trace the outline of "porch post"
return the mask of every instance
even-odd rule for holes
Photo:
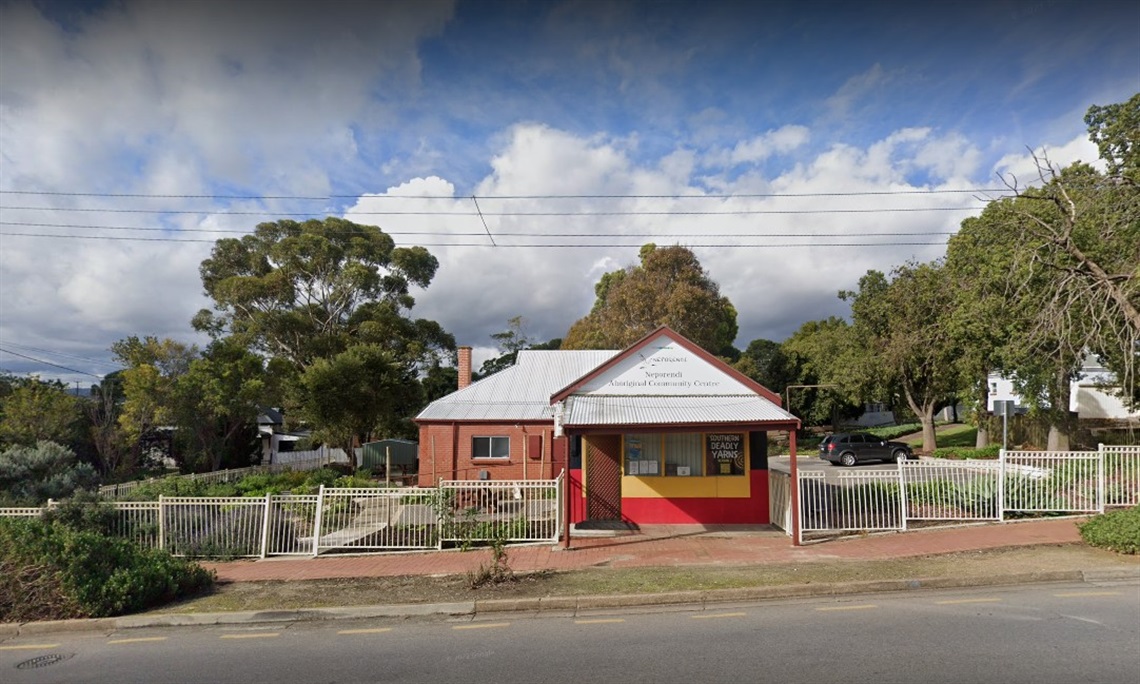
[[[796,429],[794,424],[789,430],[790,468],[790,496],[793,546],[798,546],[802,544],[800,525],[799,483],[796,450]]]

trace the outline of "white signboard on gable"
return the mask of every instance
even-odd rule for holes
[[[673,396],[728,395],[754,394],[754,390],[747,387],[721,370],[668,337],[662,337],[593,379],[575,393],[581,395]]]

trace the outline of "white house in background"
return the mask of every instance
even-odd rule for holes
[[[865,428],[871,428],[895,424],[895,416],[892,410],[881,402],[865,402],[864,412],[856,419],[852,423],[857,426]]]
[[[259,411],[258,420],[258,427],[261,445],[261,464],[271,464],[279,462],[278,455],[282,452],[291,452],[296,442],[302,439],[302,435],[286,433],[283,428],[284,420],[280,410],[272,408],[263,408]]]
[[[1077,414],[1079,419],[1098,420],[1134,421],[1140,420],[1140,411],[1127,409],[1121,398],[1112,393],[1116,380],[1114,373],[1106,368],[1095,356],[1090,355],[1083,361],[1078,378],[1071,381],[1070,403],[1069,410]],[[995,400],[1012,400],[1018,409],[1025,409],[1022,399],[1016,391],[1012,380],[992,372],[988,377],[989,389],[987,407],[992,413]]]

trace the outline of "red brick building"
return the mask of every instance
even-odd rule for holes
[[[570,521],[621,521],[644,524],[768,524],[767,434],[772,431],[792,432],[792,449],[799,420],[780,407],[780,396],[743,375],[667,327],[661,327],[623,351],[521,351],[514,366],[475,383],[470,383],[470,348],[460,348],[460,390],[429,405],[415,419],[420,428],[420,485],[432,486],[442,479],[552,479],[565,469],[568,474]]]

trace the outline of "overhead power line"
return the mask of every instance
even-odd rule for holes
[[[99,379],[103,379],[103,376],[57,364],[41,359],[13,351],[8,349],[0,348],[1,352],[56,368],[79,374],[85,375]]]
[[[690,243],[686,246],[701,248],[778,248],[829,247],[871,247],[939,245],[946,245],[944,241],[938,242],[873,242],[839,243],[806,242],[800,243],[726,243],[722,244]],[[611,243],[582,243],[568,244],[546,243],[499,243],[492,246],[481,240],[480,242],[452,242],[436,243],[416,242],[416,246],[429,247],[549,248],[638,248],[643,245],[636,243],[621,244]],[[212,243],[216,240],[185,238],[156,238],[89,235],[70,235],[12,232],[0,232],[2,236],[66,239],[191,243]],[[664,235],[650,237],[670,238],[674,236]]]
[[[886,207],[882,208],[800,209],[778,210],[772,209],[706,211],[678,211],[674,210],[656,211],[554,211],[532,212],[430,211],[352,211],[347,213],[354,216],[451,216],[474,217],[490,216],[501,217],[558,217],[579,216],[590,217],[613,216],[690,216],[713,215],[779,215],[802,214],[860,214],[973,211],[984,209],[986,205],[974,205],[962,207]],[[282,217],[314,217],[328,214],[325,212],[276,212],[264,211],[135,209],[79,207],[0,206],[0,210],[17,211],[35,211],[89,213],[195,215],[218,215]]]
[[[45,349],[27,345],[6,341],[5,344],[10,347],[15,347],[24,350],[35,352],[82,361],[98,365],[120,368],[121,364],[111,361],[94,359],[53,350]]]
[[[481,195],[469,197],[490,200],[579,199],[722,199],[745,198],[812,197],[964,194],[975,193],[1010,193],[1010,188],[959,188],[955,189],[924,189],[904,190],[762,193],[698,194],[545,194],[523,195]],[[465,198],[448,195],[334,194],[315,196],[296,195],[180,194],[114,193],[15,190],[0,190],[0,194],[15,195],[110,198],[165,199],[207,199],[323,201],[341,199],[458,200]]]
[[[632,238],[665,237],[702,237],[709,238],[754,237],[808,238],[817,237],[848,237],[848,233],[720,233],[714,234],[700,233],[555,233],[520,231],[495,231],[494,235],[502,237],[547,237],[570,238],[574,237],[609,238],[625,237]],[[11,221],[0,221],[0,225],[122,231],[193,233],[251,235],[249,230],[212,228],[184,228],[174,229],[163,227],[118,226],[79,224],[38,223]],[[484,231],[401,231],[383,230],[388,235],[472,237],[486,235]],[[953,232],[860,232],[859,236],[950,236]],[[344,233],[351,234],[366,232],[347,228]]]

